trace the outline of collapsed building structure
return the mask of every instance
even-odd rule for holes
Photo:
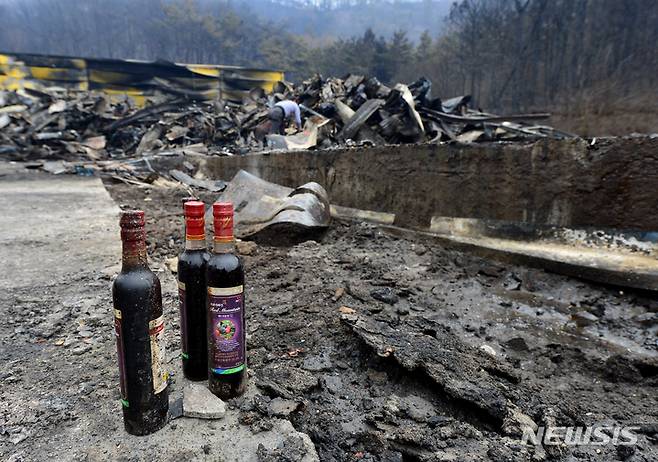
[[[99,92],[82,92],[51,89],[26,89],[0,92],[0,152],[13,160],[75,161],[78,168],[120,169],[145,157],[175,155],[185,152],[212,155],[237,155],[273,149],[289,150],[343,146],[372,146],[407,143],[464,143],[493,141],[508,142],[549,138],[566,139],[575,136],[546,126],[527,122],[549,118],[549,114],[520,114],[500,116],[469,108],[470,95],[443,100],[431,97],[431,82],[423,78],[409,85],[398,84],[391,89],[374,78],[351,75],[344,79],[315,77],[296,86],[282,81],[272,84],[272,94],[259,87],[244,93],[240,101],[220,98],[208,101],[177,93],[162,95],[143,109],[135,106],[132,98],[118,99]],[[308,117],[303,131],[289,136],[268,135],[267,117],[269,109],[276,101],[292,99],[300,102]],[[119,161],[113,163],[97,164],[97,161]],[[72,162],[67,169],[75,168]]]
[[[240,154],[269,147],[263,140],[268,130],[258,131],[267,120],[268,109],[277,101],[292,99],[299,101],[310,117],[301,138],[302,144],[286,143],[285,139],[272,138],[274,146],[286,149],[336,146],[341,145],[375,145],[428,142],[509,141],[548,138],[571,138],[575,136],[544,125],[529,124],[525,121],[546,119],[550,114],[521,114],[502,116],[469,109],[470,95],[443,100],[431,97],[431,82],[423,78],[409,85],[398,84],[391,89],[376,79],[352,74],[344,79],[331,78],[324,81],[319,75],[297,86],[282,82],[274,83],[271,95],[262,88],[251,89],[239,102],[223,98],[204,102],[186,95],[174,94],[159,98],[160,102],[141,109],[133,107],[129,98],[120,102],[113,101],[102,93],[95,94],[27,89],[18,92],[5,92],[1,98],[0,123],[4,134],[17,144],[15,151],[27,158],[52,157],[50,148],[65,147],[68,154],[85,154],[93,160],[125,157],[200,144],[207,146],[209,154]],[[104,136],[105,143],[100,144],[99,136]],[[94,138],[93,147],[86,140]],[[12,148],[4,146],[5,154]]]

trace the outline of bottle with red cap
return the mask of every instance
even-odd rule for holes
[[[149,268],[147,262],[144,212],[139,210],[122,212],[120,223],[123,248],[121,271],[113,283],[113,299],[116,337],[120,378],[121,401],[126,432],[135,435],[146,435],[154,432],[165,426],[168,410],[167,374],[165,364],[164,324],[160,280]]]
[[[229,203],[214,203],[213,207],[214,229],[213,249],[206,271],[207,298],[208,356],[208,380],[210,392],[225,400],[239,396],[245,391],[247,382],[246,345],[246,331],[244,305],[244,275],[242,263],[235,251],[235,243],[233,235],[233,205]]]
[[[206,266],[210,255],[206,248],[205,225],[205,206],[203,202],[195,200],[184,202],[185,228],[185,251],[179,256],[178,265],[178,278],[180,305],[180,322],[182,361],[183,372],[185,377],[195,381],[207,379],[208,363],[206,325]]]

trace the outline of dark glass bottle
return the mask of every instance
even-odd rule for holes
[[[247,383],[246,344],[246,331],[244,307],[244,277],[242,263],[235,253],[235,244],[233,234],[233,207],[231,203],[214,203],[213,207],[214,227],[214,241],[212,253],[207,266],[206,279],[208,293],[207,297],[208,335],[208,381],[210,391],[222,399],[226,400],[240,395],[245,391]]]
[[[168,409],[167,373],[165,367],[164,323],[162,306],[160,281],[148,267],[146,251],[144,211],[123,211],[120,221],[123,250],[121,271],[113,283],[113,298],[117,346],[120,375],[121,400],[126,432],[135,435],[146,435],[157,431],[166,424]]]
[[[186,231],[185,251],[179,256],[178,267],[178,279],[180,303],[180,320],[182,363],[183,372],[186,378],[196,381],[207,379],[208,367],[206,313],[206,266],[210,255],[206,248],[205,229],[205,203],[198,201],[189,201],[184,204]]]

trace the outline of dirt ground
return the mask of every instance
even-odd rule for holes
[[[495,263],[439,246],[426,238],[411,240],[394,237],[371,224],[334,221],[328,232],[295,246],[241,245],[247,282],[248,361],[255,392],[228,403],[237,410],[241,431],[268,432],[281,419],[288,420],[296,430],[309,436],[321,461],[405,461],[658,460],[658,350],[657,299],[650,294],[599,286],[536,269]],[[75,297],[66,285],[52,287],[46,299],[35,295],[37,287],[6,295],[4,303],[10,307],[0,323],[0,345],[8,358],[0,375],[0,396],[4,401],[14,396],[9,389],[23,387],[51,397],[46,410],[27,402],[4,405],[0,430],[0,456],[5,460],[43,460],[53,449],[36,443],[42,435],[57,435],[61,428],[94,415],[95,407],[119,398],[115,352],[111,337],[80,357],[79,376],[49,381],[48,374],[76,359],[53,348],[35,368],[16,361],[55,341],[76,335],[76,325],[59,325],[54,332],[41,332],[38,325],[22,329],[18,320],[23,312],[44,310],[42,303],[60,311],[62,297]],[[164,309],[170,329],[168,350],[173,390],[181,389],[177,297],[173,275],[165,262],[182,251],[181,190],[145,189],[107,182],[106,187],[117,204],[146,209],[149,257],[163,284]],[[546,426],[634,426],[638,442],[632,446],[535,446],[521,443],[522,428],[536,424]],[[121,452],[122,428],[97,422],[96,434],[111,433],[112,446],[100,451],[76,451],[73,460],[234,460],[204,447],[197,452],[168,451],[168,458],[157,457],[160,446],[142,445],[139,452]],[[110,285],[118,266],[86,279],[87,289],[100,293],[92,330],[112,332]],[[278,451],[259,451],[260,461],[301,460],[307,452],[298,439],[289,438]],[[167,426],[184,426],[187,419],[176,419]],[[71,396],[70,401],[56,401],[59,395]],[[204,195],[209,204],[216,195]]]

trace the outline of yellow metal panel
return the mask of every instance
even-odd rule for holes
[[[131,74],[118,72],[104,71],[90,69],[88,73],[90,82],[105,84],[118,84],[135,79]]]
[[[207,76],[215,77],[219,77],[221,71],[216,67],[211,65],[189,64],[182,65],[186,67],[190,70],[196,73]]]
[[[12,56],[4,55],[0,55],[0,88],[14,91],[26,88],[25,82],[28,75],[22,63],[16,63]],[[32,88],[29,85],[28,88]]]
[[[81,70],[86,70],[87,67],[86,62],[84,59],[71,59],[70,62],[73,68],[75,68]]]
[[[270,81],[274,83],[280,81],[284,79],[284,73],[279,71],[272,71],[250,70],[238,70],[237,72],[242,76],[253,79],[264,80]]]
[[[215,79],[199,78],[158,78],[158,80],[166,83],[169,82],[173,84],[178,84],[184,87],[194,89],[208,89],[219,88],[219,80]]]
[[[261,88],[267,92],[267,93],[271,93],[273,90],[274,86],[278,80],[276,81],[266,82],[261,85]]]
[[[113,87],[106,87],[101,90],[104,92],[110,94],[121,95],[123,94],[131,96],[142,96],[146,93],[137,88],[125,86],[115,86]]]
[[[127,72],[90,69],[86,60],[78,58],[54,57],[42,55],[0,54],[0,88],[14,90],[24,88],[44,89],[48,86],[62,86],[79,90],[98,89],[112,96],[126,95],[132,98],[137,105],[144,105],[150,96],[167,92],[187,94],[198,98],[210,100],[217,98],[220,93],[223,97],[239,101],[246,93],[246,89],[259,87],[270,93],[276,82],[284,79],[286,75],[281,71],[243,68],[235,66],[229,66],[202,64],[176,64],[198,75],[199,79],[192,77],[166,77],[158,76],[160,67],[156,66],[153,75],[148,72],[148,62],[118,61],[112,59],[107,63],[120,69],[125,68]],[[23,59],[30,63],[38,65],[26,66]],[[143,88],[135,87],[144,85],[148,84]]]
[[[60,68],[38,67],[32,66],[28,68],[33,78],[41,80],[52,80],[65,81],[78,82],[87,81],[86,72],[82,72],[78,69]]]
[[[8,66],[0,66],[0,72],[8,77],[19,79],[24,79],[29,76],[23,67],[19,66],[10,65]]]
[[[109,95],[111,102],[119,102],[127,97],[131,99],[134,103],[136,107],[145,107],[148,97],[144,95],[138,90],[129,91],[123,90],[117,90],[108,88],[101,90],[105,93]]]

